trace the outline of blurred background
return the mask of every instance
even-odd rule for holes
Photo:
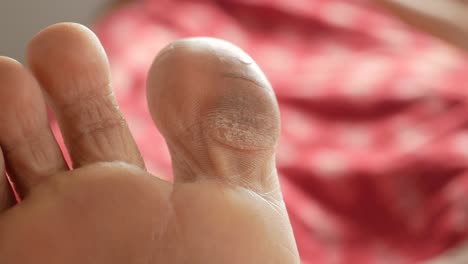
[[[24,61],[24,51],[27,43],[31,37],[35,35],[38,31],[51,24],[61,22],[70,21],[90,24],[95,20],[96,16],[114,4],[114,0],[82,0],[78,1],[70,0],[42,0],[38,1],[24,0],[3,0],[0,4],[0,37],[0,54],[6,56],[10,56],[20,61]]]
[[[38,1],[12,0],[0,2],[0,53],[24,61],[23,52],[27,42],[37,31],[52,23],[70,21],[91,25],[108,53],[115,92],[150,171],[170,180],[171,162],[163,138],[154,127],[146,107],[145,85],[147,70],[158,51],[174,39],[191,36],[212,36],[228,40],[244,49],[256,60],[271,82],[277,95],[282,114],[282,133],[277,154],[277,164],[283,191],[300,252],[304,264],[398,264],[431,263],[468,264],[468,133],[468,67],[466,54],[433,37],[408,26],[369,0],[143,0],[139,1],[85,0],[44,0]]]

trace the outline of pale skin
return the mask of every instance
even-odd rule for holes
[[[45,29],[30,41],[27,52],[29,70],[14,60],[2,56],[0,64],[0,143],[5,162],[1,164],[1,173],[9,172],[23,200],[19,205],[15,203],[3,176],[0,195],[0,263],[46,263],[50,264],[77,263],[147,264],[166,263],[299,263],[298,253],[281,193],[275,166],[274,153],[279,131],[279,112],[275,97],[269,84],[254,62],[243,51],[228,43],[213,39],[184,39],[170,44],[157,57],[149,73],[148,90],[148,105],[155,123],[167,141],[172,156],[175,176],[173,185],[145,171],[144,163],[113,96],[106,54],[91,31],[77,24],[58,24]],[[73,163],[73,170],[68,168],[48,125],[45,104],[50,106],[58,121]]]
[[[147,95],[149,108],[156,126],[165,137],[172,156],[174,171],[174,183],[166,182],[147,172],[140,154],[112,93],[112,83],[106,56],[97,39],[90,30],[76,24],[58,24],[45,29],[32,39],[27,50],[28,68],[9,58],[0,57],[0,160],[0,175],[8,172],[15,183],[22,202],[16,203],[5,177],[0,177],[0,263],[99,264],[214,263],[300,263],[299,257],[280,189],[274,156],[279,130],[279,110],[270,85],[253,61],[239,49],[228,43],[213,39],[187,39],[173,42],[157,56],[148,76]],[[424,11],[424,5],[419,10],[390,1],[382,0],[392,10],[407,20],[409,11],[425,23],[410,21],[461,47],[465,43],[459,32],[445,26],[442,31],[426,25],[437,22]],[[57,119],[74,167],[69,169],[48,124],[46,105],[50,106]],[[464,21],[452,19],[459,29],[466,29]]]

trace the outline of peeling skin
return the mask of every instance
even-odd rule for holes
[[[271,150],[275,148],[279,132],[279,124],[276,100],[273,91],[268,82],[256,65],[251,57],[237,47],[227,42],[217,40],[213,45],[212,50],[215,55],[219,65],[217,69],[222,86],[214,90],[219,96],[202,119],[207,119],[202,123],[205,123],[205,130],[218,142],[238,150]]]
[[[271,119],[264,115],[259,114],[249,115],[242,111],[237,112],[233,111],[227,111],[227,112],[215,114],[209,117],[208,118],[209,129],[212,133],[213,137],[219,142],[241,150],[258,150],[271,148],[275,144],[276,138],[270,134],[268,123],[271,123]]]

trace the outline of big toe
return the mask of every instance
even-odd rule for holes
[[[279,111],[275,96],[269,83],[254,61],[240,49],[225,41],[208,38],[192,38],[177,41],[169,45],[157,56],[149,74],[148,87],[148,102],[153,119],[168,143],[173,162],[175,181],[192,181],[200,179],[209,179],[264,190],[278,189],[274,155],[279,132]]]

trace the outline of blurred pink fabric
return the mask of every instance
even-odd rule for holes
[[[156,53],[173,39],[191,36],[213,36],[233,42],[250,54],[265,72],[276,91],[282,113],[282,133],[277,156],[277,162],[286,201],[303,263],[330,264],[418,263],[456,246],[468,238],[468,88],[468,67],[466,56],[431,37],[415,32],[363,0],[212,0],[200,1],[178,0],[148,0],[134,2],[117,9],[100,21],[95,29],[109,55],[114,81],[114,89],[150,171],[167,179],[171,174],[170,158],[162,137],[153,125],[146,106],[145,89],[146,74]]]

